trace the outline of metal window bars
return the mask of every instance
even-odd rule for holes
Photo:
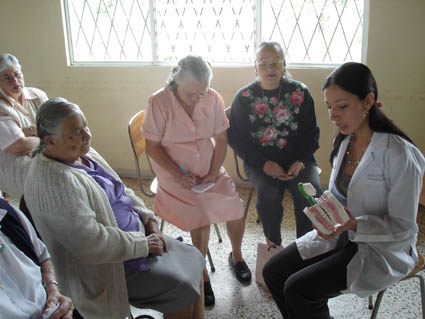
[[[288,62],[292,64],[317,65],[338,64],[348,61],[364,61],[366,37],[364,34],[367,29],[368,0],[198,0],[63,0],[71,64],[100,63],[110,63],[173,64],[186,54],[199,54],[215,64],[253,64],[255,47],[263,40],[280,42],[285,49]]]

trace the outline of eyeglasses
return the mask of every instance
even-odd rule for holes
[[[273,69],[281,69],[283,66],[283,60],[281,59],[277,60],[273,60],[272,62],[258,61],[256,63],[259,68],[263,70],[268,69],[266,68],[270,67]]]
[[[185,96],[190,99],[199,98],[200,98],[204,97],[208,95],[209,88],[207,88],[205,92],[201,93],[189,93],[184,90],[182,90]]]
[[[5,74],[1,76],[1,80],[7,82],[13,82],[11,81],[15,80],[17,81],[22,80],[23,76],[22,72],[17,71],[12,74]]]

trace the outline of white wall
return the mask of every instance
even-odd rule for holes
[[[169,72],[169,67],[68,67],[67,62],[60,0],[0,0],[0,33],[1,53],[9,52],[17,56],[22,64],[25,77],[26,85],[38,87],[47,92],[50,97],[61,96],[80,105],[87,116],[93,135],[93,145],[108,161],[112,166],[122,172],[132,172],[134,165],[127,133],[128,119],[135,113],[146,106],[147,99],[154,91],[163,86]],[[373,71],[377,79],[380,98],[383,104],[383,109],[415,142],[421,150],[425,152],[425,136],[423,126],[425,114],[425,40],[425,0],[371,0],[370,9],[367,63]],[[292,75],[309,86],[316,103],[316,113],[321,130],[320,147],[316,154],[323,172],[321,178],[325,185],[329,177],[330,167],[327,159],[335,130],[328,118],[321,91],[321,84],[331,70],[327,69],[289,69]],[[214,77],[212,86],[222,94],[226,104],[230,105],[235,91],[255,78],[253,68],[214,68]],[[229,151],[224,165],[234,177],[232,153]]]

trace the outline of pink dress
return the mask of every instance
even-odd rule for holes
[[[191,118],[185,111],[171,90],[167,87],[158,91],[151,96],[144,120],[143,134],[147,139],[160,142],[166,153],[177,165],[181,165],[188,171],[195,175],[202,177],[208,174],[214,152],[214,142],[212,137],[227,130],[229,124],[224,111],[224,103],[222,98],[214,89],[209,89],[207,96],[201,98],[195,107]],[[215,186],[204,193],[197,193],[181,187],[173,176],[152,160],[152,166],[157,176],[159,185],[154,204],[154,209],[157,215],[183,230],[188,231],[218,222],[223,222],[243,218],[243,206],[233,182],[222,166]]]

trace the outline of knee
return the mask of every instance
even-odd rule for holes
[[[201,291],[196,289],[189,281],[183,280],[179,282],[178,287],[179,292],[176,297],[176,304],[186,304],[189,306],[193,305],[199,299]]]
[[[273,281],[272,280],[272,268],[269,263],[266,263],[264,266],[263,271],[262,269],[262,274],[264,281],[265,282],[267,286],[269,286],[269,282]]]
[[[274,262],[273,259],[269,259],[266,263],[263,268],[262,273],[264,280],[268,287],[273,281],[279,282],[277,281],[280,281],[279,274],[281,267],[280,265],[279,267],[279,263]]]
[[[299,298],[298,293],[298,286],[297,281],[293,275],[286,280],[283,292],[284,293],[284,297],[287,303],[291,303],[292,304],[296,302]]]
[[[268,185],[257,190],[257,205],[265,205],[270,206],[281,205],[283,197],[283,193],[280,189],[280,188],[275,185]]]

